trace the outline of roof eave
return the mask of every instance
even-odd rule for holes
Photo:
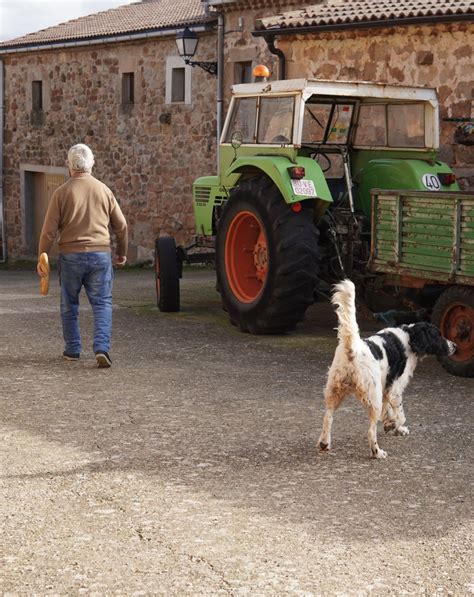
[[[42,51],[85,46],[98,45],[109,43],[118,43],[126,41],[131,41],[172,36],[187,26],[197,33],[202,32],[211,31],[217,22],[217,18],[203,22],[194,23],[190,22],[184,23],[170,27],[155,29],[142,30],[138,31],[106,35],[65,39],[54,41],[35,42],[29,43],[0,46],[0,56],[9,54],[33,51]]]
[[[271,37],[285,35],[292,35],[330,31],[365,28],[379,28],[406,25],[413,25],[437,22],[470,21],[474,21],[474,14],[437,15],[431,15],[427,16],[389,19],[327,24],[323,25],[295,26],[276,28],[260,29],[252,32],[253,36]]]

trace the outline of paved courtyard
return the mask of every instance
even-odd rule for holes
[[[322,389],[336,343],[334,317],[329,306],[316,304],[295,333],[277,338],[239,334],[222,313],[211,270],[186,272],[182,285],[183,312],[164,315],[156,310],[152,271],[144,270],[118,272],[115,285],[113,368],[96,370],[91,347],[91,315],[85,300],[81,316],[85,352],[78,363],[63,363],[56,276],[49,297],[40,297],[35,273],[2,270],[0,274],[1,501],[0,592],[5,595],[151,595],[467,595],[472,589],[472,404],[474,381],[448,375],[433,358],[420,363],[404,402],[411,434],[403,439],[380,433],[380,446],[388,451],[387,461],[373,461],[368,458],[366,414],[354,400],[348,401],[335,416],[333,452],[320,455],[315,448],[323,413]],[[376,328],[366,321],[365,331]]]

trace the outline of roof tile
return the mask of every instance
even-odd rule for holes
[[[205,14],[202,0],[145,0],[76,19],[11,40],[0,43],[0,49],[4,47],[48,44],[68,41],[133,33],[149,30],[171,28],[205,22],[209,20]]]
[[[318,27],[344,25],[367,22],[437,16],[464,15],[474,15],[474,0],[324,0],[319,4],[313,5],[299,10],[287,12],[271,17],[260,19],[258,28],[262,30],[283,29],[295,29],[305,27]]]

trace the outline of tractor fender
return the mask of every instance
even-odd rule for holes
[[[314,201],[323,201],[329,203],[333,201],[330,191],[320,165],[313,159],[305,157],[298,157],[294,162],[283,156],[252,156],[248,158],[244,157],[237,158],[226,171],[224,175],[226,180],[234,178],[236,174],[250,173],[254,176],[258,176],[262,173],[271,179],[278,188],[286,203],[290,204],[310,199]],[[301,166],[305,168],[305,180],[311,180],[314,184],[316,191],[316,197],[305,195],[297,195],[293,190],[289,173],[287,168]]]

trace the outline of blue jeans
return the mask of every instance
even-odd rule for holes
[[[81,341],[79,323],[79,295],[83,285],[92,308],[94,320],[94,335],[93,350],[109,352],[110,348],[112,325],[112,292],[113,278],[112,257],[110,252],[92,252],[90,253],[63,253],[59,255],[58,267],[61,291],[61,303],[60,307],[65,348],[65,352],[69,354],[79,354],[81,350]]]

